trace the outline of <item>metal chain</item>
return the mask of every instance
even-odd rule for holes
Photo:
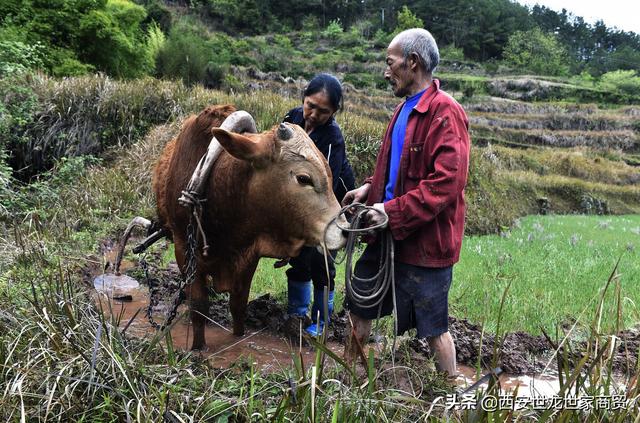
[[[176,316],[178,308],[182,303],[186,297],[185,289],[193,283],[197,269],[196,262],[197,235],[195,226],[193,224],[195,210],[193,210],[187,230],[187,252],[186,250],[187,262],[185,268],[185,275],[182,279],[178,287],[177,294],[173,300],[171,309],[164,324],[160,325],[153,318],[153,305],[159,301],[153,301],[153,298],[150,298],[146,314],[150,324],[157,330],[163,330],[172,323]],[[150,281],[147,263],[142,259],[141,264],[145,272],[145,278]]]

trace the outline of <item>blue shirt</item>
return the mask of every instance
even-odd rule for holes
[[[402,151],[404,143],[408,119],[411,112],[427,89],[425,89],[414,95],[407,98],[397,118],[392,131],[391,154],[389,162],[389,166],[388,179],[385,188],[385,193],[384,202],[388,201],[394,198],[394,193]]]

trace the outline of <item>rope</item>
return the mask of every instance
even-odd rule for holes
[[[394,333],[392,351],[392,364],[395,368],[395,348],[398,329],[397,306],[394,272],[394,245],[390,230],[387,228],[388,216],[379,210],[359,203],[354,203],[342,208],[337,216],[330,222],[325,231],[325,239],[328,228],[333,224],[348,234],[345,249],[345,291],[351,303],[362,309],[378,307],[376,322],[376,331],[378,327],[384,299],[391,288],[393,307]],[[377,232],[380,239],[379,271],[370,278],[360,278],[355,275],[353,269],[353,258],[359,237],[365,235],[371,235]],[[384,221],[376,225],[367,226],[365,215],[372,210],[383,215]],[[341,215],[346,215],[349,210],[353,217],[348,228],[340,226],[337,221]],[[353,285],[354,280],[359,285],[366,285],[364,289]],[[343,261],[336,261],[337,265]],[[325,260],[327,255],[325,247]]]
[[[204,257],[208,257],[208,251],[210,247],[207,241],[206,236],[201,223],[203,208],[203,203],[206,202],[206,198],[200,198],[199,194],[192,191],[184,190],[181,192],[182,196],[178,199],[179,203],[185,207],[191,207],[192,214],[196,221],[198,232],[202,239],[203,244],[202,253]]]

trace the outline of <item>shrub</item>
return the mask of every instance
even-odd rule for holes
[[[186,93],[182,85],[148,78],[118,84],[106,76],[94,76],[56,80],[39,76],[15,81],[0,80],[0,95],[11,100],[6,104],[9,111],[9,137],[7,148],[13,154],[9,162],[14,169],[24,169],[19,176],[24,179],[51,168],[55,161],[63,157],[91,154],[97,155],[114,146],[127,145],[145,133],[151,125],[162,123],[182,113],[180,103],[185,103]]]
[[[71,57],[65,57],[59,64],[54,66],[51,72],[53,76],[63,77],[61,76],[80,76],[85,75],[94,71],[95,69],[92,65],[80,62],[78,59]]]
[[[30,70],[42,69],[44,65],[43,59],[44,51],[44,45],[38,42],[30,45],[19,41],[0,40],[0,77],[12,75]]]
[[[393,37],[393,34],[389,34],[384,31],[385,30],[379,29],[378,29],[374,35],[373,41],[374,45],[374,47],[379,48],[386,48],[389,44]]]
[[[353,58],[355,61],[362,62],[366,62],[370,59],[370,55],[361,47],[358,47],[353,50]]]
[[[27,82],[32,77],[27,74],[16,74],[10,77],[0,79],[0,124],[0,166],[4,166],[8,163],[17,169],[22,168],[24,164],[20,159],[19,153],[28,140],[25,132],[33,123],[38,104],[36,95]]]
[[[293,45],[290,39],[290,38],[285,35],[281,34],[275,34],[274,36],[274,40],[275,44],[285,49],[292,49]]]
[[[194,29],[186,25],[175,25],[165,42],[163,47],[158,53],[156,64],[157,73],[159,76],[182,80],[185,84],[190,85],[200,83],[205,80],[207,64],[211,61],[211,54],[207,44],[207,40]]]
[[[553,34],[545,34],[539,28],[535,28],[527,31],[517,31],[510,36],[503,52],[503,56],[506,63],[522,71],[531,72],[538,74],[549,75],[567,75],[569,68],[567,64],[568,60],[565,50]]]
[[[343,32],[343,28],[341,24],[339,19],[335,19],[330,22],[326,29],[322,32],[322,36],[327,39],[334,40],[338,39]]]
[[[209,62],[206,67],[206,74],[205,78],[203,82],[205,87],[210,88],[219,88],[226,79],[230,67],[226,64],[222,64],[215,62]]]
[[[153,0],[145,6],[147,13],[147,17],[143,22],[143,26],[147,28],[153,24],[158,25],[162,32],[169,33],[171,29],[172,23],[172,18],[171,11],[165,7],[156,0]]]
[[[147,53],[155,69],[155,64],[159,54],[166,42],[166,38],[160,27],[153,21],[147,28],[147,41],[146,39]]]
[[[359,29],[353,25],[350,30],[342,33],[338,38],[338,45],[342,47],[354,47],[363,45],[365,41],[362,36]]]
[[[454,61],[464,61],[465,59],[463,49],[455,46],[455,44],[450,44],[439,49],[440,57],[445,60]]]
[[[303,17],[302,22],[302,30],[305,32],[315,32],[319,31],[320,27],[320,23],[318,17],[310,14]]]
[[[152,66],[150,58],[146,52],[144,35],[141,29],[141,24],[147,15],[144,8],[127,0],[108,0],[105,9],[97,9],[90,12],[81,19],[79,33],[80,57],[108,74],[120,77],[136,77],[141,76],[148,72]]]
[[[398,33],[404,30],[414,28],[423,28],[424,24],[423,19],[418,18],[405,4],[397,14],[397,24],[394,33]]]
[[[270,15],[259,9],[258,1],[254,0],[210,0],[206,2],[207,11],[211,17],[221,22],[221,27],[230,33],[239,31],[243,33],[250,33],[255,34],[259,33],[267,27],[270,22]]]
[[[240,91],[243,87],[242,82],[235,76],[231,74],[226,74],[224,77],[221,85],[224,90],[228,92],[236,92]]]
[[[10,203],[14,198],[15,194],[12,188],[12,169],[7,163],[7,152],[2,148],[0,148],[0,221],[5,220],[9,217],[11,207]],[[2,106],[0,102],[0,116],[2,116]],[[3,123],[0,119],[0,125]],[[0,126],[0,132],[2,129]]]
[[[619,91],[625,94],[635,96],[640,96],[640,76],[638,76],[637,72],[632,70],[618,70],[616,71],[609,72],[602,75],[598,84],[599,88],[606,90],[610,90]]]

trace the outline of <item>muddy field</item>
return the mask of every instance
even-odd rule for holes
[[[247,333],[243,338],[236,337],[230,332],[231,317],[228,307],[228,295],[211,292],[210,322],[206,330],[208,349],[204,354],[212,365],[219,367],[228,367],[240,357],[249,355],[265,371],[279,371],[291,363],[292,352],[303,355],[303,359],[313,360],[314,351],[303,341],[303,348],[298,347],[300,336],[300,323],[287,318],[285,306],[268,294],[259,297],[249,302],[246,321]],[[494,334],[483,333],[481,327],[465,319],[451,316],[449,324],[457,349],[457,358],[462,373],[473,373],[473,368],[479,365],[485,369],[499,367],[507,374],[513,376],[539,374],[549,362],[554,350],[545,337],[519,332],[509,333],[497,340]],[[152,336],[155,332],[146,316],[150,298],[152,303],[151,308],[155,322],[162,322],[179,285],[180,275],[177,266],[173,263],[165,267],[161,267],[153,263],[141,262],[135,263],[124,261],[122,265],[123,275],[140,282],[140,288],[121,292],[114,286],[103,295],[95,296],[103,307],[110,301],[113,311],[120,315],[121,327],[129,324],[128,335],[137,337]],[[620,332],[614,354],[614,369],[620,373],[626,373],[636,365],[640,341],[640,331],[636,328]],[[84,270],[84,279],[89,282],[112,271],[115,255],[112,242],[104,242],[100,248],[103,255],[102,266],[99,260],[93,260],[93,264]],[[332,319],[327,332],[329,348],[341,356],[347,323],[346,313],[342,311]],[[183,304],[178,311],[184,317],[171,330],[174,345],[182,349],[189,349],[191,329],[189,323],[187,305]],[[399,347],[411,351],[411,360],[420,363],[431,357],[427,343],[409,336],[399,338]],[[574,360],[579,360],[582,345],[577,343],[568,348]],[[376,351],[381,350],[372,336],[371,345],[377,346]],[[558,367],[554,361],[549,367],[554,370]],[[494,359],[497,341],[498,358]]]

